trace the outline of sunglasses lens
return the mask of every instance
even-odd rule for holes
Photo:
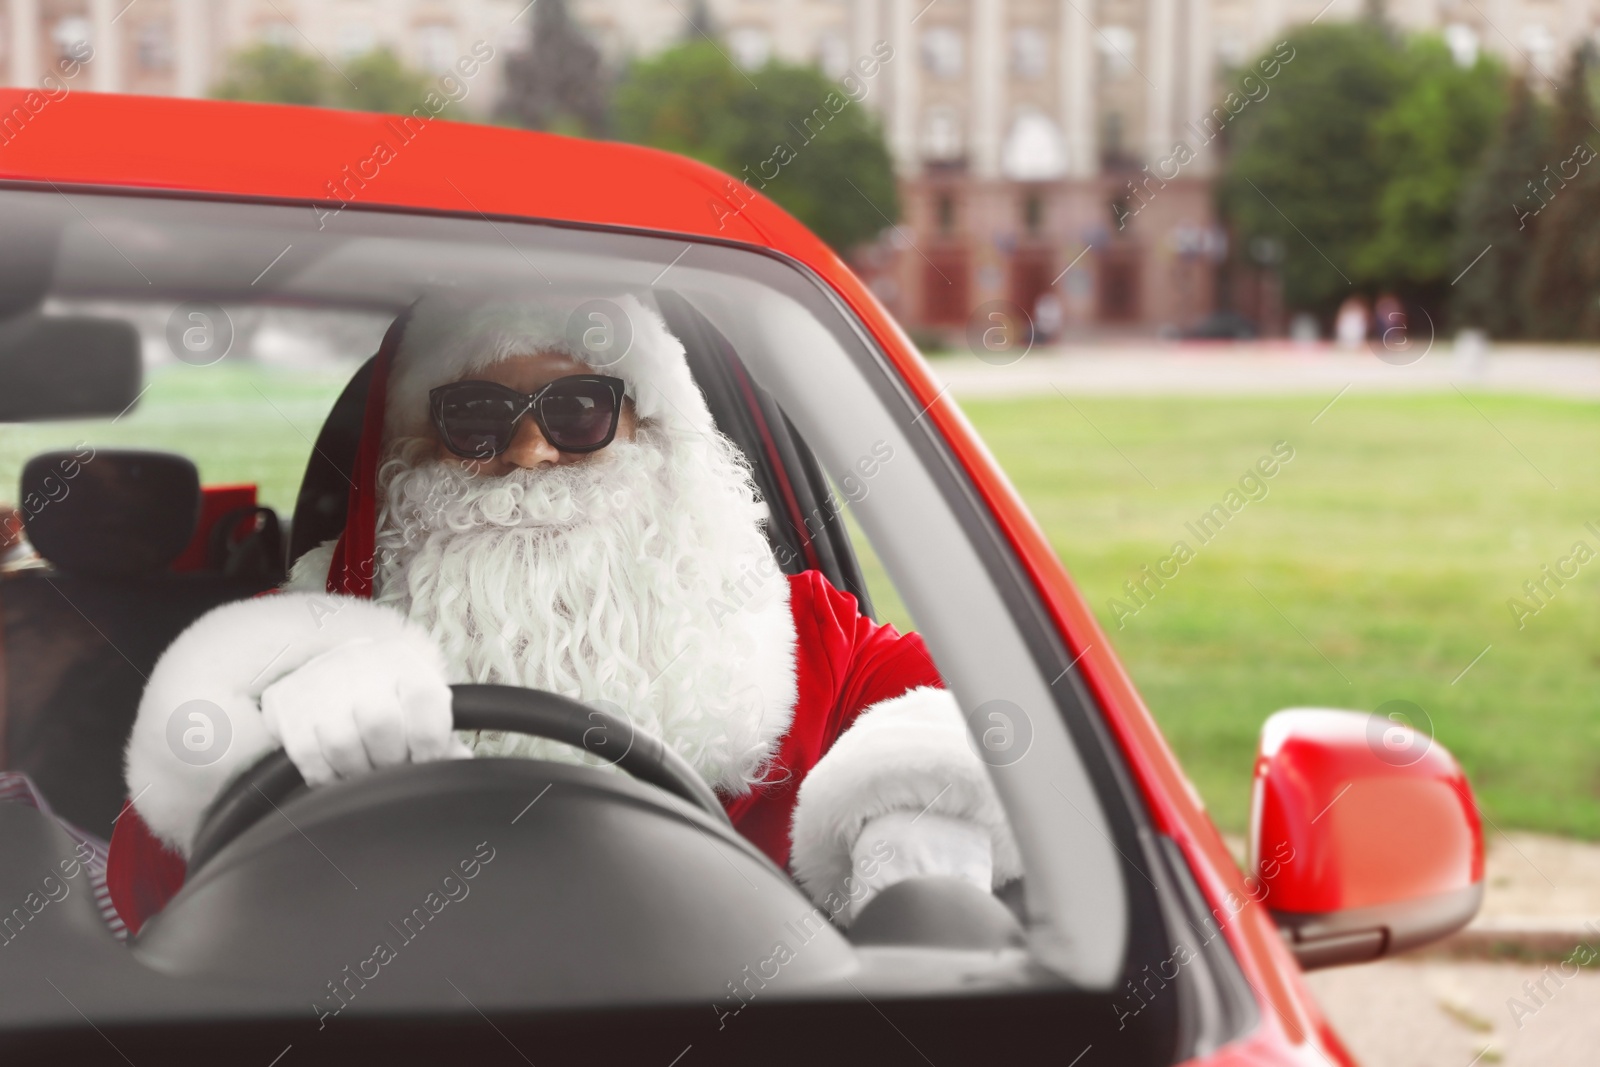
[[[615,395],[605,382],[576,379],[556,382],[540,401],[539,416],[551,444],[558,449],[572,451],[592,450],[606,443],[615,431],[619,412]]]
[[[514,396],[491,390],[472,388],[460,388],[444,398],[440,409],[442,428],[448,447],[459,455],[483,459],[489,459],[505,451],[510,445],[516,418],[524,402]]]

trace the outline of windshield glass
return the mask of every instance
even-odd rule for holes
[[[316,642],[355,622],[328,590],[410,618],[439,648],[446,681],[549,689],[608,710],[641,734],[656,734],[714,788],[739,834],[801,883],[790,910],[813,908],[842,928],[859,908],[847,839],[832,902],[807,862],[806,798],[829,787],[787,749],[816,678],[856,670],[812,635],[824,615],[857,645],[916,630],[922,686],[947,685],[959,706],[944,727],[914,730],[888,750],[915,765],[922,738],[955,730],[981,779],[928,761],[945,786],[907,808],[906,823],[950,817],[953,852],[970,822],[982,823],[997,896],[1023,933],[1014,952],[881,981],[932,988],[1040,982],[1106,993],[1119,984],[1141,907],[1114,840],[1131,834],[1126,807],[1059,707],[1086,699],[992,523],[870,338],[833,294],[795,265],[751,250],[664,237],[512,222],[350,211],[329,222],[304,207],[16,190],[0,193],[0,223],[25,236],[0,253],[43,291],[0,335],[5,365],[67,366],[84,351],[29,340],[38,321],[120,323],[132,329],[143,374],[130,403],[92,418],[51,418],[42,408],[0,428],[0,500],[12,508],[1,586],[8,695],[4,768],[26,776],[56,814],[92,839],[110,839],[130,810],[193,863],[204,805],[179,813],[178,787],[151,768],[172,753],[209,802],[230,779],[208,755],[216,745],[294,748],[289,698],[270,695],[299,651],[267,649],[240,693],[268,724],[170,716],[231,651],[184,660],[173,638],[218,609],[285,585],[314,600]],[[408,838],[334,848],[341,830],[294,825],[316,847],[295,861],[368,891]],[[574,761],[569,744],[480,728],[464,742],[478,755]],[[883,795],[853,783],[815,825],[818,841],[886,814]],[[464,830],[462,864],[510,854],[539,809],[532,802],[499,830]],[[790,806],[775,816],[753,814],[788,774],[800,794],[790,853]],[[163,732],[148,765],[137,752],[156,695]],[[873,674],[849,700],[874,709],[907,687],[874,690]],[[222,646],[240,648],[277,625],[263,614]],[[612,515],[621,533],[589,530],[590,514]],[[243,605],[270,613],[286,594]],[[332,745],[327,778],[345,779]],[[362,420],[382,411],[382,435]],[[591,748],[591,766],[617,761]]]

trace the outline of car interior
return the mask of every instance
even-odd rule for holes
[[[20,471],[0,500],[17,507],[28,545],[0,562],[0,770],[28,774],[57,817],[104,839],[127,803],[120,757],[148,674],[171,639],[208,609],[277,587],[293,560],[341,530],[371,368],[371,348],[342,353],[345,382],[315,428],[285,416],[279,432],[307,458],[291,509],[247,480],[206,480],[206,448],[123,447],[94,436],[139,407],[151,383],[201,379],[207,368],[159,357],[165,311],[188,299],[236,310],[253,306],[349,308],[384,322],[429,287],[538,282],[559,271],[576,289],[644,293],[685,347],[718,428],[742,450],[772,517],[765,532],[789,572],[816,568],[872,617],[875,593],[893,588],[966,708],[1000,698],[1028,711],[1029,757],[994,770],[1028,873],[1000,899],[916,887],[884,893],[849,934],[805,925],[808,903],[789,880],[658,766],[628,777],[532,760],[410,766],[312,794],[263,764],[213,806],[203,871],[127,948],[94,928],[85,898],[40,916],[61,928],[14,942],[0,969],[24,959],[86,974],[79,997],[121,1022],[296,1019],[331,1026],[324,1003],[390,1022],[463,1008],[437,974],[475,984],[471,1004],[483,1012],[680,1005],[700,1020],[709,998],[723,1025],[752,998],[818,1002],[852,998],[1013,998],[1015,1019],[1053,1019],[1067,1060],[1086,1042],[1117,1040],[1131,1062],[1170,1062],[1218,1046],[1250,1025],[1255,1004],[1221,938],[1206,945],[1147,1011],[1119,1009],[1141,972],[1210,919],[1177,848],[1151,829],[1087,692],[995,525],[874,345],[833,294],[795,263],[745,249],[554,226],[352,211],[327,233],[301,208],[154,197],[60,197],[49,191],[0,190],[0,248],[14,286],[0,332],[0,434],[74,418],[54,447],[0,458]],[[408,970],[333,1001],[370,930],[400,919],[440,872],[473,855],[484,866],[468,903],[437,916],[456,933],[405,941]],[[43,815],[0,806],[0,890],[11,895],[68,846]],[[1,974],[0,1027],[78,1027],[50,993]],[[457,710],[496,723],[560,718],[561,708],[501,694],[457,692]],[[498,817],[542,782],[570,786],[537,831]],[[843,509],[835,488],[877,441],[899,458]],[[804,945],[775,981],[740,977],[768,958],[775,931]],[[530,969],[506,923],[520,914],[540,966]],[[287,243],[293,248],[264,286],[248,280]]]

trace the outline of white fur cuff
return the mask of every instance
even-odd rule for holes
[[[930,812],[975,823],[988,833],[993,849],[993,879],[996,886],[1021,876],[1020,854],[987,771],[975,752],[955,698],[945,690],[925,686],[867,708],[815,766],[800,787],[792,831],[791,868],[796,878],[818,902],[834,893],[848,896],[852,849],[866,822],[893,811]]]
[[[323,593],[284,593],[225,605],[207,613],[185,630],[161,656],[147,681],[125,756],[126,785],[141,818],[158,838],[187,857],[205,808],[236,775],[280,745],[266,730],[260,709],[261,691],[315,657],[353,641],[396,640],[414,660],[443,670],[442,655],[427,633],[394,610],[360,599]]]

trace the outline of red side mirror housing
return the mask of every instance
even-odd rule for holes
[[[1484,857],[1480,819],[1471,790],[1458,764],[1444,747],[1402,721],[1404,717],[1319,709],[1291,709],[1273,714],[1263,726],[1254,772],[1250,864],[1265,903],[1304,969],[1371,960],[1441,938],[1470,922],[1482,901]]]

